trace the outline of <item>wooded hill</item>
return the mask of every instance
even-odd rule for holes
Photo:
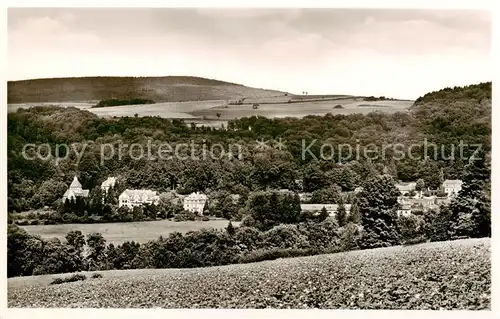
[[[117,98],[123,99],[140,98],[161,102],[191,101],[206,100],[237,100],[241,98],[283,96],[285,92],[275,91],[249,87],[238,84],[198,77],[178,76],[167,76],[165,77],[87,77],[38,79],[8,82],[8,103],[64,102],[73,101],[94,101]]]

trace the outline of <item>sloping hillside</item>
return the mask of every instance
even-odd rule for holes
[[[399,309],[489,309],[491,302],[491,261],[490,238],[430,243],[407,247],[400,246],[335,254],[285,259],[257,263],[205,268],[181,269],[153,269],[98,272],[104,277],[93,279],[88,272],[86,281],[49,285],[52,279],[68,275],[8,278],[8,307],[49,307],[174,308],[266,308]]]
[[[256,98],[283,96],[284,92],[252,88],[237,84],[210,79],[196,77],[174,76],[166,77],[91,77],[39,79],[8,82],[8,103],[64,102],[69,101],[91,101],[114,98],[134,98],[138,97],[159,102],[194,101],[201,100],[233,100],[245,97]]]

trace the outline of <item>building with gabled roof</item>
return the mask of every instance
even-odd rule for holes
[[[119,207],[125,206],[129,208],[134,208],[132,207],[141,206],[147,204],[151,205],[152,204],[157,205],[159,201],[159,197],[156,191],[148,190],[144,189],[138,190],[134,190],[126,189],[119,197]]]
[[[68,189],[63,195],[62,201],[63,203],[67,201],[68,200],[76,200],[76,198],[87,198],[89,195],[89,190],[84,190],[76,175],[75,175],[73,180]]]

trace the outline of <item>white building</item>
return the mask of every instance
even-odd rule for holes
[[[415,190],[416,188],[416,182],[410,182],[408,183],[397,183],[395,186],[401,193],[402,194],[408,193]]]
[[[324,207],[331,217],[334,217],[338,209],[339,204],[300,204],[301,210],[303,212],[309,212],[319,214]],[[350,214],[351,204],[344,204],[345,209],[347,214]]]
[[[299,193],[299,197],[301,202],[306,202],[311,200],[313,194],[311,193],[306,192],[302,193]]]
[[[183,206],[184,210],[191,211],[189,212],[194,212],[200,215],[203,215],[203,210],[208,199],[207,195],[198,192],[194,193],[193,193],[188,196],[184,198],[184,202]]]
[[[74,176],[74,178],[70,186],[66,192],[64,194],[62,200],[63,204],[66,200],[76,200],[77,197],[87,198],[89,194],[89,190],[86,190],[82,189],[82,185],[81,184],[76,176]]]
[[[110,188],[114,188],[116,183],[116,177],[108,177],[101,185],[101,190],[105,193],[107,193]]]
[[[443,190],[446,194],[447,192],[448,197],[456,196],[458,193],[462,188],[462,186],[463,182],[460,180],[445,180],[442,185]]]
[[[119,197],[119,207],[125,206],[129,208],[132,208],[136,206],[141,206],[145,204],[152,204],[157,205],[159,201],[159,197],[156,191],[148,190],[132,190],[126,189]]]
[[[402,204],[400,208],[397,211],[397,215],[398,217],[403,216],[408,216],[412,214],[411,205],[412,204],[404,203],[406,204]]]

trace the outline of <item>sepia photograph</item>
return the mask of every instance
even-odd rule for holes
[[[7,10],[7,37],[6,130],[6,186],[6,307],[14,308],[289,309],[362,310],[492,310],[492,193],[492,16],[488,9],[331,8],[117,7],[11,7]]]

